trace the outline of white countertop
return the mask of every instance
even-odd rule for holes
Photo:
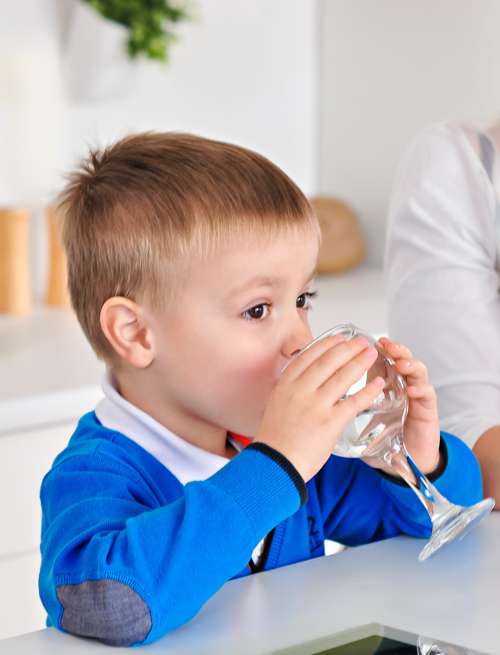
[[[28,316],[0,316],[0,435],[75,419],[94,406],[102,395],[99,382],[105,366],[96,357],[87,342],[73,312],[69,310],[38,307]],[[340,322],[353,322],[376,335],[385,331],[386,320],[383,296],[383,277],[381,269],[362,266],[352,271],[338,275],[319,276],[316,287],[320,292],[310,316],[314,337]]]
[[[228,582],[212,597],[192,620],[146,648],[151,655],[163,653],[210,655],[233,653],[252,655],[284,652],[288,655],[311,653],[352,640],[352,633],[358,626],[381,625],[392,626],[402,637],[407,633],[416,633],[486,653],[500,654],[499,590],[500,586],[500,513],[493,513],[463,539],[447,546],[423,563],[416,559],[424,541],[408,537],[399,537],[343,551],[333,556],[319,558]],[[113,649],[93,641],[74,637],[51,628],[0,642],[0,653],[8,655],[60,655],[107,654],[131,649]],[[311,642],[310,647],[305,649],[298,646]],[[367,626],[364,636],[371,634]]]
[[[102,395],[99,383],[103,365],[94,354],[87,342],[73,312],[69,310],[38,307],[28,316],[0,315],[0,435],[74,419],[92,407]]]

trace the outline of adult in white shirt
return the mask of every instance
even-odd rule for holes
[[[495,497],[500,507],[500,121],[487,129],[455,123],[440,123],[420,131],[405,152],[398,170],[390,203],[384,266],[389,333],[391,337],[408,345],[416,357],[426,362],[431,382],[436,389],[443,429],[460,436],[474,450],[482,469],[485,495]]]

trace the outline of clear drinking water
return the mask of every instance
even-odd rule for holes
[[[378,375],[384,378],[385,386],[369,408],[359,413],[351,423],[347,425],[337,440],[334,455],[351,458],[364,457],[371,465],[378,465],[403,478],[416,494],[428,513],[432,524],[432,536],[419,555],[419,560],[424,560],[442,546],[458,537],[463,537],[470,528],[491,512],[494,505],[493,499],[487,498],[470,507],[464,507],[451,503],[437,490],[420,470],[406,448],[404,442],[404,427],[409,405],[405,380],[398,372],[394,362],[371,336],[353,324],[347,323],[331,328],[309,343],[297,356],[322,338],[341,334],[348,340],[358,336],[364,336],[378,351],[378,358],[366,373],[348,391],[338,402],[356,393]]]

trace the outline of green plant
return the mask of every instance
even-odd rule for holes
[[[176,38],[169,25],[190,18],[188,11],[177,2],[170,0],[84,0],[103,16],[127,27],[129,31],[127,47],[130,58],[135,58],[141,54],[149,58],[166,62],[168,58],[169,46]]]

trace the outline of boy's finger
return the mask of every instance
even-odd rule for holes
[[[356,337],[352,339],[338,343],[332,348],[327,349],[307,366],[305,366],[303,371],[296,376],[298,382],[299,378],[304,390],[312,392],[316,390],[338,370],[345,364],[354,358],[359,352],[367,349],[369,345],[368,339],[361,337]]]
[[[378,375],[377,377],[356,393],[335,404],[335,418],[340,420],[344,423],[354,419],[360,412],[369,407],[381,392],[385,385],[385,379]]]
[[[375,348],[371,347],[366,338],[362,337],[356,337],[346,342],[339,344],[334,348],[326,352],[311,365],[301,376],[301,382],[303,389],[312,392],[318,390],[323,391],[323,386],[329,382],[334,376],[337,381],[340,373],[350,364],[356,366],[359,361],[360,356],[369,352],[370,364],[374,362],[376,358],[376,353]],[[361,370],[358,377],[363,376],[363,370]]]
[[[385,337],[380,337],[379,342],[386,351],[393,359],[406,358],[412,358],[413,354],[411,350],[406,346],[402,344],[395,342]]]
[[[407,385],[422,384],[426,384],[428,381],[428,372],[426,366],[421,362],[417,360],[400,359],[395,362],[395,366],[400,373],[406,377]]]
[[[293,357],[281,370],[281,378],[291,381],[298,377],[310,364],[328,350],[345,340],[344,335],[326,336],[304,349],[298,354]]]
[[[348,391],[350,387],[363,377],[366,372],[373,364],[377,358],[378,353],[374,347],[365,348],[355,356],[350,358],[345,364],[340,367],[332,374],[332,372],[318,389],[328,405],[332,405]]]
[[[427,398],[430,400],[434,400],[435,396],[436,396],[434,387],[429,384],[424,384],[420,385],[411,385],[407,387],[407,391],[409,396],[413,399],[422,399]]]

